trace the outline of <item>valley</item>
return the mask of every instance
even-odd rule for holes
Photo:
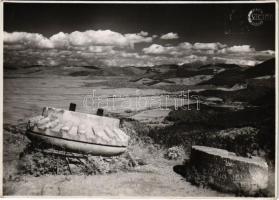
[[[209,188],[202,188],[192,185],[181,176],[173,171],[172,167],[181,163],[188,158],[191,145],[196,144],[209,145],[234,151],[238,154],[244,156],[261,156],[267,160],[271,170],[269,191],[264,194],[269,196],[274,194],[275,126],[275,59],[271,59],[253,67],[246,68],[235,65],[221,64],[184,66],[174,65],[163,65],[151,67],[109,67],[105,68],[94,66],[42,66],[38,65],[21,67],[17,66],[4,66],[4,180],[5,186],[4,193],[10,195],[38,195],[42,194],[53,195],[81,195],[75,188],[73,181],[82,183],[82,193],[95,196],[110,195],[116,195],[117,191],[111,190],[112,185],[122,185],[119,195],[133,196],[140,195],[162,196],[162,188],[168,188],[163,195],[168,196],[234,196],[234,194],[225,194],[217,192]],[[45,106],[67,109],[70,102],[77,103],[77,112],[95,114],[98,108],[103,108],[106,116],[119,118],[124,120],[127,126],[131,126],[140,141],[147,137],[152,142],[141,144],[133,143],[130,150],[133,155],[145,160],[148,164],[146,168],[139,172],[135,171],[128,172],[124,179],[119,173],[114,174],[85,177],[75,175],[68,177],[62,176],[52,177],[44,176],[39,179],[30,175],[18,176],[17,159],[29,141],[24,137],[24,125],[29,118],[40,114]],[[174,146],[183,146],[186,155],[175,161],[167,160],[163,156],[166,150]],[[219,137],[220,132],[230,132],[233,128],[230,146],[225,139],[220,143],[211,141],[208,135]],[[238,132],[247,127],[251,127],[245,137],[252,143],[248,145],[238,140]],[[43,182],[62,183],[59,190],[51,188],[46,192],[48,186]],[[112,183],[101,189],[91,190],[86,186],[93,183],[95,188],[100,188],[108,182]],[[154,153],[146,148],[147,143],[150,147],[159,146],[159,150]],[[257,128],[257,135],[249,135],[249,131]],[[13,131],[12,127],[20,129],[19,133]],[[139,186],[134,186],[132,182],[137,182]],[[36,182],[35,186],[29,182]],[[197,110],[197,100],[199,106]]]

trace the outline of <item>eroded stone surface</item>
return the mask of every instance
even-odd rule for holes
[[[248,158],[237,156],[233,153],[222,149],[213,148],[204,146],[192,146],[190,161],[191,168],[194,169],[199,176],[205,176],[206,178],[204,180],[208,182],[208,184],[222,191],[229,192],[243,193],[249,195],[253,195],[261,190],[266,189],[268,182],[268,166],[266,162],[260,158],[256,157]]]
[[[65,138],[79,141],[90,142],[101,144],[110,145],[123,146],[127,146],[129,138],[119,127],[120,123],[119,119],[112,118],[70,111],[61,109],[46,107],[44,110],[43,115],[32,118],[30,120],[32,131],[46,135]]]

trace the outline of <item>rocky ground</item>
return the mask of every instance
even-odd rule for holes
[[[235,196],[231,194],[220,193],[209,188],[204,188],[195,186],[185,180],[181,175],[174,172],[173,167],[181,164],[187,156],[181,152],[174,149],[167,151],[151,143],[134,138],[131,142],[129,149],[129,153],[118,157],[110,158],[94,157],[92,156],[87,159],[80,159],[83,164],[77,163],[68,165],[63,158],[53,155],[46,155],[29,147],[30,142],[24,135],[24,125],[18,126],[11,126],[6,124],[4,128],[4,144],[6,148],[4,150],[4,195],[67,195],[112,196],[178,196],[182,197],[189,196]],[[71,171],[68,168],[70,165]]]

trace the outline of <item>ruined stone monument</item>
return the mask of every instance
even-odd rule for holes
[[[262,190],[266,188],[268,184],[268,166],[266,162],[259,157],[255,157],[249,158],[237,156],[233,153],[226,150],[203,146],[192,146],[191,152],[190,163],[191,169],[195,171],[196,175],[201,177],[206,177],[202,180],[207,182],[207,184],[219,190],[226,192],[242,193],[246,195],[253,195]]]

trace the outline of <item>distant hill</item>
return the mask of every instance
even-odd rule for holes
[[[217,74],[211,79],[200,84],[203,85],[209,85],[224,86],[231,87],[236,84],[239,83],[243,83],[245,82],[245,78],[243,74],[241,69],[235,68],[236,69],[232,69],[226,70]]]
[[[215,75],[214,78],[211,79],[202,83],[201,84],[201,85],[210,84],[220,86],[226,86],[231,87],[236,84],[243,83],[247,82],[247,78],[248,79],[269,75],[274,75],[275,73],[275,59],[271,59],[262,63],[250,68],[246,69],[241,68],[234,65],[233,68],[228,69]],[[222,64],[223,67],[228,67],[228,65]],[[232,67],[231,64],[230,67]]]
[[[80,70],[75,70],[75,68],[71,69],[72,70],[69,69],[68,75],[73,76],[140,76],[147,72],[147,68],[143,68],[131,66],[127,67],[105,67],[87,66],[83,66],[81,67],[76,67]],[[83,68],[82,69],[82,70],[79,69]]]
[[[222,68],[225,69],[234,69],[241,68],[241,67],[235,64],[212,64],[214,65],[210,64],[206,64],[208,65],[203,65],[198,68],[201,69],[215,69],[213,68],[218,69]]]
[[[160,80],[168,78],[175,78],[177,77],[182,78],[186,78],[195,76],[200,75],[214,75],[224,71],[230,70],[232,70],[225,73],[220,74],[220,77],[228,75],[235,72],[235,75],[238,76],[239,72],[243,70],[243,68],[237,65],[233,64],[218,64],[214,65],[210,64],[204,65],[200,62],[196,62],[194,63],[179,65],[172,64],[168,65],[157,65],[149,68],[146,72],[141,78],[151,78],[155,79]],[[220,80],[221,83],[224,80]]]
[[[268,60],[264,62],[253,67],[251,67],[244,71],[246,78],[252,78],[264,76],[269,75],[275,75],[275,58]]]
[[[99,70],[100,68],[101,67],[92,66],[80,66],[88,69],[92,69]]]
[[[205,85],[205,84],[209,85],[226,86],[230,87],[238,83],[244,83],[248,79],[270,75],[275,75],[275,59],[271,59],[253,67],[246,69],[234,64],[210,64],[204,65],[200,62],[180,65],[172,64],[158,65],[151,67],[141,67],[129,66],[123,67],[119,66],[111,67],[105,67],[92,65],[78,66],[49,66],[37,65],[23,66],[21,67],[4,65],[5,75],[13,75],[14,73],[23,74],[56,74],[74,76],[124,76],[131,77],[135,80],[142,78],[149,78],[159,83],[161,81],[172,78],[187,78],[202,75],[215,75],[212,79],[205,81],[199,84]]]
[[[210,75],[214,74],[214,69],[206,69],[194,70],[196,71],[192,70],[187,69],[189,68],[179,67],[176,72],[176,76],[179,77],[189,77],[199,75]]]

